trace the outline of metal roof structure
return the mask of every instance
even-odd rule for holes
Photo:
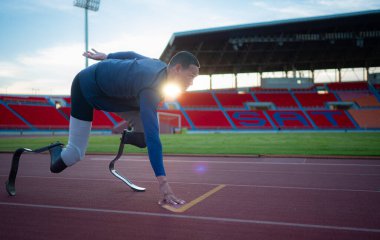
[[[380,10],[373,10],[359,12],[285,20],[214,28],[174,33],[169,41],[160,58],[167,63],[176,52],[186,50],[191,52],[197,56],[201,64],[200,74],[242,73],[253,72],[287,71],[298,70],[333,69],[365,67],[373,67],[380,66]]]

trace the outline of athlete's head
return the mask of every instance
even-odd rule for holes
[[[198,59],[194,55],[186,51],[182,51],[175,54],[171,59],[168,65],[168,79],[180,85],[182,90],[186,90],[188,87],[192,85],[193,80],[197,75],[198,77],[200,65]]]

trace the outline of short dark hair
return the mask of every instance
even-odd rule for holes
[[[200,64],[198,60],[192,53],[185,51],[180,51],[173,56],[169,62],[169,67],[175,66],[176,64],[180,64],[183,68],[187,69],[190,65],[194,65],[198,67],[200,67]]]

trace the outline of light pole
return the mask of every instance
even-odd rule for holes
[[[98,11],[100,3],[100,0],[75,0],[73,4],[78,7],[86,9],[85,10],[85,50],[87,53],[88,49],[88,10],[97,11]],[[88,58],[85,58],[85,66],[88,67]]]

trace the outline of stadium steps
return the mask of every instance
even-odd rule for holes
[[[375,96],[377,99],[379,103],[380,101],[380,94],[373,84],[369,83],[368,82],[369,89]]]
[[[215,93],[213,92],[212,91],[212,95],[218,106],[220,110],[221,110],[225,117],[228,121],[229,123],[232,127],[232,128],[236,130],[236,127],[234,123],[230,117],[226,112],[223,106],[220,102]]]
[[[4,127],[9,128],[26,128],[34,129],[34,127],[20,115],[12,109],[6,104],[0,100],[0,110],[1,116],[0,121],[0,125],[4,125]]]
[[[290,93],[295,102],[297,103],[298,107],[303,113],[311,124],[314,129],[319,129],[319,128],[312,119],[307,113],[302,105],[298,99],[295,95],[293,91],[290,90]]]

